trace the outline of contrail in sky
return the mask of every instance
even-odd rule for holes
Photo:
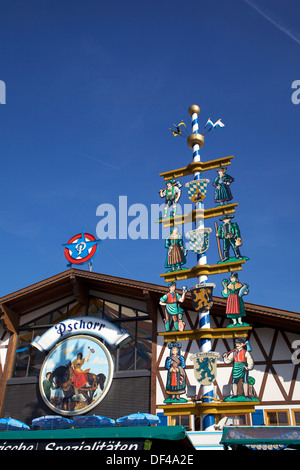
[[[295,34],[270,16],[262,10],[260,8],[258,5],[250,0],[244,0],[247,4],[253,8],[261,15],[276,27],[281,31],[287,35],[292,39],[299,45],[300,45],[300,36]]]
[[[91,159],[105,165],[115,169],[118,170],[119,170],[119,167],[116,166],[105,161],[99,159],[89,154],[78,151],[76,152],[80,154],[82,154],[81,155]]]
[[[108,161],[104,161],[89,154],[82,152],[78,150],[73,149],[69,149],[83,156],[93,160],[101,164],[105,165],[114,169],[118,170],[121,169],[117,166],[107,162]]]

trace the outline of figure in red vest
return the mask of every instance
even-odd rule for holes
[[[232,385],[233,395],[230,396],[231,399],[238,397],[238,383],[241,378],[243,381],[243,385],[244,397],[248,398],[249,393],[248,391],[249,387],[248,382],[248,372],[253,369],[254,365],[253,358],[251,354],[251,347],[247,340],[246,342],[241,338],[237,338],[235,341],[236,348],[228,353],[223,353],[223,359],[226,364],[233,364]]]
[[[181,297],[176,291],[176,283],[172,281],[169,285],[169,292],[160,298],[160,305],[164,306],[165,316],[165,330],[170,332],[170,320],[172,316],[174,323],[174,327],[176,331],[183,331],[185,323],[182,320],[183,314],[184,312],[180,305],[180,303],[184,302],[185,297],[187,290],[186,286],[183,286],[182,293]]]

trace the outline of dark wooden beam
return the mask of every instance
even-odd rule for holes
[[[4,327],[6,331],[8,331],[11,333],[16,333],[18,328],[20,319],[19,315],[6,305],[4,304],[0,304],[0,320]]]
[[[157,307],[158,303],[151,292],[149,290],[145,289],[143,290],[143,294],[146,304],[148,313],[151,320],[156,321],[157,317]]]
[[[88,302],[88,289],[84,283],[78,279],[78,277],[74,275],[70,275],[70,280],[72,285],[73,293],[77,302],[81,304],[83,306],[87,306]]]

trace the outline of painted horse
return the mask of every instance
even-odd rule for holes
[[[56,388],[60,388],[63,392],[64,396],[62,403],[62,408],[69,411],[73,410],[75,406],[75,401],[74,403],[73,397],[76,393],[73,381],[73,376],[74,374],[71,363],[70,361],[66,366],[59,366],[51,373],[50,380],[51,385]],[[87,378],[87,382],[84,386],[77,388],[78,392],[82,394],[85,398],[88,405],[91,404],[96,390],[98,386],[103,391],[106,377],[103,373],[95,374],[88,372],[86,374]]]

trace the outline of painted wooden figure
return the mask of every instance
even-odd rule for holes
[[[164,318],[165,328],[166,331],[170,331],[170,321],[172,317],[174,323],[174,327],[176,331],[183,331],[185,324],[182,319],[184,312],[180,305],[180,303],[184,302],[187,289],[184,285],[181,297],[176,291],[176,283],[172,281],[169,285],[169,292],[160,298],[160,305],[164,306],[165,320]]]
[[[226,173],[227,169],[228,168],[222,167],[217,170],[218,174],[213,183],[212,183],[215,188],[214,198],[214,202],[220,205],[225,205],[229,203],[233,198],[230,187],[231,184],[235,179]]]
[[[218,226],[215,222],[215,224],[217,241],[219,250],[220,257],[220,261],[223,262],[231,261],[235,259],[238,260],[249,259],[241,255],[240,251],[240,247],[242,244],[241,234],[240,229],[237,223],[232,221],[235,215],[226,214],[219,220],[223,223]],[[223,256],[221,250],[220,243],[220,239],[224,240],[223,241]],[[230,247],[234,253],[234,257],[230,257]]]
[[[253,395],[253,378],[249,376],[249,372],[254,368],[254,361],[251,353],[252,349],[248,341],[242,338],[237,338],[235,341],[235,347],[233,350],[223,354],[223,359],[225,364],[233,364],[232,379],[232,395],[224,399],[227,401],[246,401],[244,400],[258,401]],[[238,385],[241,379],[242,380],[243,388],[243,393],[238,395]]]
[[[250,326],[246,323],[244,323],[242,319],[246,316],[245,308],[244,307],[243,296],[249,294],[249,288],[248,284],[243,284],[239,281],[237,273],[232,273],[229,278],[229,280],[223,279],[222,283],[223,289],[221,293],[223,297],[227,299],[226,310],[227,319],[228,318],[232,319],[233,323],[228,327],[246,326]]]
[[[185,360],[181,354],[180,350],[182,346],[181,343],[174,342],[167,345],[170,350],[170,355],[166,359],[165,363],[165,367],[168,371],[167,376],[166,389],[166,393],[168,397],[164,402],[166,403],[187,402],[187,400],[181,396],[186,393],[186,383]]]
[[[165,247],[168,250],[166,259],[165,266],[168,270],[167,272],[180,270],[183,269],[183,265],[186,264],[186,258],[187,250],[185,249],[182,236],[177,227],[176,227],[171,230],[170,235],[166,239],[165,243]]]
[[[180,182],[175,180],[169,180],[166,184],[166,188],[158,190],[161,198],[165,198],[165,202],[163,218],[167,217],[168,210],[171,206],[172,208],[173,214],[171,215],[175,216],[177,211],[177,204],[180,198],[181,194],[181,189],[180,189],[182,186]]]

